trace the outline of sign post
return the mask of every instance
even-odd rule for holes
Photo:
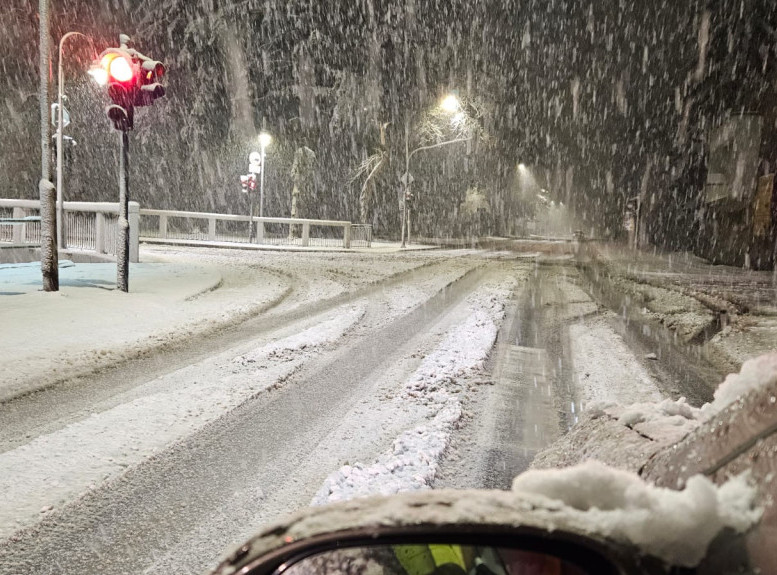
[[[254,224],[253,220],[254,214],[254,196],[256,185],[257,175],[262,174],[262,161],[261,154],[257,152],[251,152],[249,155],[249,174],[245,176],[241,176],[241,180],[244,190],[249,194],[249,213],[250,217],[249,228],[249,243],[253,243],[255,236]],[[260,217],[262,217],[260,205]]]

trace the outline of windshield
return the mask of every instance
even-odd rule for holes
[[[558,469],[593,459],[635,474],[751,390],[771,385],[777,341],[777,155],[777,8],[767,0],[680,2],[349,0],[125,0],[8,0],[0,16],[0,319],[0,572],[115,573],[206,572],[224,552],[272,520],[299,509],[368,495],[443,488],[511,488],[514,477],[532,468]],[[729,373],[739,374],[717,396],[714,391]]]

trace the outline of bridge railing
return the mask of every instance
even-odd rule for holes
[[[61,249],[65,248],[116,256],[118,245],[118,203],[88,202],[67,202],[63,203],[64,217],[64,244]],[[41,227],[39,221],[16,223],[10,225],[0,225],[0,243],[38,246],[41,241]],[[12,218],[17,219],[40,214],[40,200],[0,199],[0,218]],[[130,249],[130,261],[136,263],[139,259],[139,203],[129,201]]]
[[[253,235],[252,243],[268,245],[284,245],[305,247],[312,246],[345,247],[371,247],[371,226],[355,225],[347,221],[306,219],[296,218],[253,217],[242,215],[147,209],[140,209],[140,235],[143,240],[173,240],[207,242],[249,243],[249,237]],[[252,234],[250,226],[255,227]]]
[[[261,218],[238,215],[165,210],[141,209],[137,202],[130,202],[129,209],[130,239],[130,261],[137,262],[139,254],[139,241],[187,240],[191,241],[249,243],[249,224],[254,226],[253,243],[269,245],[345,247],[371,247],[372,226],[353,224],[347,221],[265,217]],[[115,256],[117,252],[118,203],[78,202],[64,202],[64,248],[86,251]],[[39,220],[0,225],[0,243],[35,246],[41,243],[41,229]],[[0,218],[19,219],[40,214],[40,201],[34,200],[0,199]]]

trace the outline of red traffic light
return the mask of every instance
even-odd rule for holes
[[[107,85],[107,92],[113,103],[108,110],[108,115],[116,128],[125,131],[133,128],[134,107],[151,105],[157,99],[165,95],[165,88],[159,81],[166,71],[164,64],[147,57],[133,48],[129,37],[120,35],[120,48],[109,48],[104,51],[90,69],[90,73],[101,86]]]
[[[126,85],[132,84],[136,82],[140,72],[139,67],[134,61],[130,54],[121,49],[110,48],[103,52],[98,62],[92,66],[92,76],[101,84],[111,84],[118,83]]]
[[[244,192],[256,190],[256,183],[257,183],[255,174],[250,174],[248,175],[241,175],[240,178],[242,187]]]
[[[111,79],[123,83],[131,82],[135,76],[135,72],[131,63],[125,56],[117,56],[110,60],[108,68],[109,79]]]

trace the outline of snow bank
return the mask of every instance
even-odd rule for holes
[[[647,371],[639,362],[621,336],[616,333],[606,320],[598,317],[584,320],[569,326],[570,345],[573,362],[577,376],[577,387],[584,411],[592,403],[604,401],[613,401],[623,404],[635,402],[650,402],[659,401],[662,397],[657,385]]]
[[[559,470],[531,470],[517,477],[513,483],[513,491],[522,494],[533,494],[562,504],[562,510],[580,520],[594,533],[630,542],[645,551],[674,564],[691,567],[699,563],[704,556],[709,543],[726,526],[742,532],[759,519],[762,511],[753,507],[755,488],[748,485],[746,473],[736,477],[719,487],[703,476],[698,475],[689,479],[683,492],[649,485],[633,473],[615,469],[593,460],[577,466]]]
[[[319,347],[337,340],[350,328],[363,317],[367,310],[366,302],[360,301],[352,306],[340,308],[334,316],[296,334],[271,343],[245,354],[236,357],[233,361],[242,366],[260,363],[269,359],[284,359],[291,361],[295,356],[296,352]]]
[[[721,385],[716,390],[713,401],[702,408],[705,418],[711,417],[744,395],[754,390],[777,383],[777,350],[749,360],[744,363],[739,373],[729,374]]]
[[[469,296],[466,303],[470,312],[465,321],[448,331],[440,344],[426,357],[395,400],[398,410],[411,402],[431,410],[433,414],[428,423],[402,433],[393,443],[391,450],[378,456],[374,463],[346,465],[330,475],[312,501],[313,506],[375,494],[390,494],[427,488],[436,477],[439,461],[462,414],[461,402],[452,389],[460,379],[480,372],[494,344],[504,313],[504,302],[508,299],[512,283],[487,286]]]
[[[744,363],[739,373],[729,374],[717,389],[714,395],[714,401],[698,408],[689,405],[684,397],[675,401],[668,399],[658,402],[635,403],[627,406],[612,402],[596,402],[588,406],[589,412],[592,416],[607,415],[615,419],[620,423],[655,441],[670,445],[678,442],[704,422],[708,420],[747,393],[777,382],[777,351],[748,360]]]

